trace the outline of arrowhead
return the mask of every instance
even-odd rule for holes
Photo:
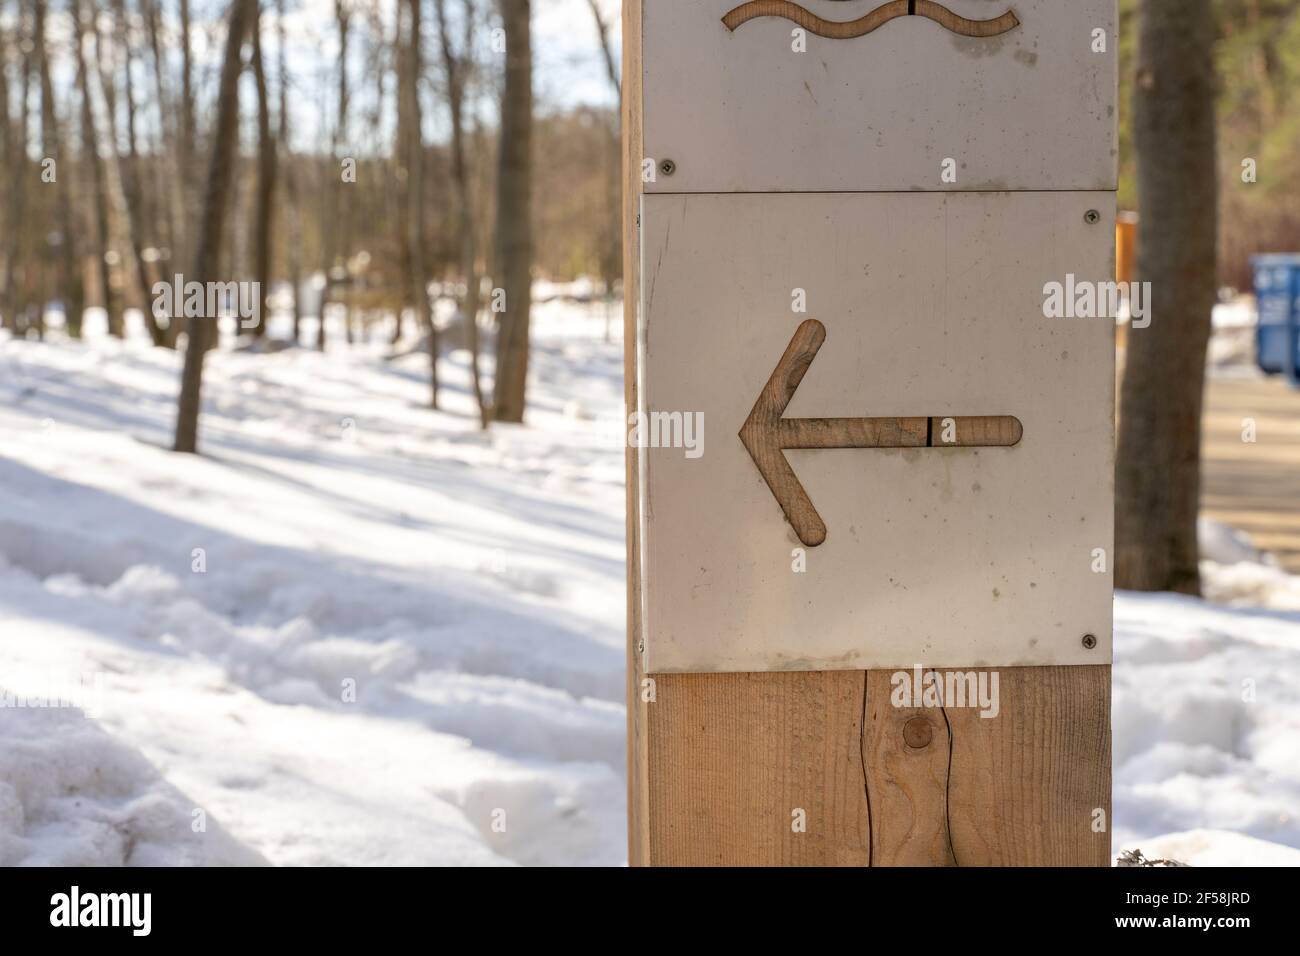
[[[739,436],[801,542],[808,547],[815,547],[824,542],[828,531],[787,460],[781,445],[781,420],[785,410],[826,337],[825,326],[817,320],[808,319],[799,326],[740,431]]]

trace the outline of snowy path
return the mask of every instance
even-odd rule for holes
[[[621,345],[602,343],[603,310],[546,304],[537,317],[530,424],[478,432],[468,400],[463,352],[445,362],[445,412],[426,410],[425,360],[419,353],[389,363],[381,346],[258,355],[219,351],[208,362],[203,458],[168,453],[179,357],[134,342],[0,343],[0,691],[37,699],[86,676],[92,721],[71,709],[0,707],[0,863],[619,864],[625,860],[624,815],[622,448],[616,443],[621,405]],[[1300,849],[1300,612],[1223,607],[1175,597],[1121,595],[1117,601],[1114,842],[1193,861],[1297,862]],[[1294,581],[1242,565],[1213,571],[1299,594]]]

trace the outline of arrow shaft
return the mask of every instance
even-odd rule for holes
[[[873,418],[816,418],[782,419],[779,424],[779,445],[784,449],[884,448],[897,447],[926,447],[930,421],[923,417],[904,418],[892,417]]]
[[[781,419],[776,427],[779,447],[783,449],[808,449],[952,447],[1008,447],[1016,445],[1022,439],[1023,427],[1015,416],[935,416],[925,417],[824,418]]]

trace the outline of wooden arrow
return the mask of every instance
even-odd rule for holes
[[[738,434],[803,545],[814,548],[825,541],[827,529],[783,453],[790,449],[879,448],[1007,447],[1016,445],[1024,434],[1020,420],[1011,416],[949,416],[854,418],[783,418],[784,412],[827,336],[823,323],[809,318],[799,326]]]
[[[960,16],[934,0],[890,0],[858,19],[849,21],[835,21],[825,20],[791,0],[749,0],[725,14],[721,21],[731,32],[752,19],[767,17],[783,18],[821,37],[832,39],[851,39],[866,35],[898,17],[913,15],[929,18],[955,34],[976,38],[987,38],[1007,33],[1021,24],[1013,10],[987,20],[974,20]]]

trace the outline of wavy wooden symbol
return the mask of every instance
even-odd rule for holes
[[[992,19],[974,20],[960,16],[934,0],[890,0],[859,19],[848,21],[828,21],[790,0],[751,0],[731,10],[721,20],[731,32],[750,20],[762,17],[778,17],[786,19],[819,36],[830,39],[848,39],[860,37],[899,17],[913,15],[925,17],[938,23],[953,33],[969,37],[984,38],[997,36],[1015,29],[1021,22],[1012,10]]]
[[[783,414],[827,336],[823,323],[810,318],[798,327],[738,435],[802,543],[809,548],[821,545],[827,537],[827,528],[784,455],[786,449],[1011,447],[1019,443],[1024,432],[1021,422],[1013,416],[958,416],[837,418],[786,418]]]

